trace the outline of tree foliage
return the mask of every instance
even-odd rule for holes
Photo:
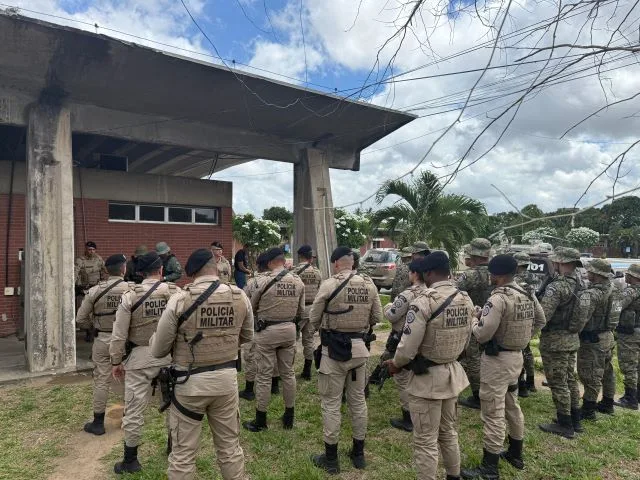
[[[586,227],[578,227],[570,230],[566,237],[567,240],[570,245],[576,248],[581,249],[592,247],[598,243],[600,235],[598,232]]]
[[[293,222],[293,213],[284,207],[280,206],[274,206],[263,210],[263,214],[262,217],[263,219],[272,221],[282,226],[287,225]]]
[[[536,241],[546,241],[548,242],[552,239],[557,236],[557,232],[554,228],[545,226],[534,229],[527,232],[522,236],[522,243],[532,243]]]
[[[486,221],[486,210],[481,202],[462,195],[443,193],[443,187],[435,175],[428,171],[424,171],[408,182],[400,180],[387,181],[379,189],[376,197],[378,204],[389,197],[398,197],[395,202],[372,213],[371,222],[373,227],[384,225],[391,237],[399,239],[402,246],[417,241],[425,241],[433,248],[442,248],[448,252],[451,260],[455,262],[461,247],[475,237]]]
[[[279,245],[280,239],[280,228],[278,224],[270,220],[260,219],[249,213],[245,214],[233,215],[233,235],[235,239],[244,245],[247,250],[254,255],[271,247]]]
[[[364,245],[367,240],[367,233],[369,230],[369,220],[364,216],[350,213],[337,208],[334,214],[335,218],[336,234],[338,245],[343,246],[347,246],[351,248],[358,248]]]

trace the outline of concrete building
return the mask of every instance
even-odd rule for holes
[[[7,230],[0,240],[0,256],[6,271],[0,277],[0,333],[25,324],[27,366],[31,372],[58,371],[76,368],[74,310],[73,263],[85,240],[94,240],[104,255],[119,251],[130,254],[137,243],[168,240],[184,258],[192,248],[209,245],[214,236],[230,246],[231,184],[197,180],[231,166],[262,158],[294,164],[294,244],[309,243],[317,248],[324,273],[328,274],[328,255],[336,245],[329,168],[359,170],[361,150],[414,119],[410,115],[358,102],[352,102],[306,89],[149,49],[101,35],[13,15],[0,14],[0,157],[0,224]],[[24,315],[21,319],[16,293],[20,285],[18,251],[24,247]],[[196,223],[197,208],[206,208],[216,222]],[[177,218],[189,218],[186,209],[192,209],[189,225],[172,225],[169,219],[172,207]]]

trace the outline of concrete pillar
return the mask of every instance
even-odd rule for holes
[[[72,142],[69,110],[58,105],[36,104],[30,109],[27,140],[26,260],[25,303],[26,345],[27,364],[30,372],[40,372],[50,370],[67,370],[75,368],[76,357],[75,352],[74,266],[72,158]]]
[[[309,244],[316,250],[318,258],[318,264],[324,278],[330,277],[330,255],[336,247],[336,238],[332,196],[328,162],[326,157],[327,153],[316,149],[307,149],[302,151],[299,161],[294,166],[294,255],[300,245]]]

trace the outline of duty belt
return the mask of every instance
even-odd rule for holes
[[[499,345],[498,346],[498,351],[501,352],[520,352],[523,350],[521,349],[508,349],[503,347]]]
[[[221,364],[199,367],[192,369],[189,371],[183,371],[175,370],[172,372],[175,378],[179,378],[187,376],[188,374],[192,375],[207,372],[214,371],[231,368],[236,368],[236,360],[232,360]]]

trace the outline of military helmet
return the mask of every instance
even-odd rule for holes
[[[467,253],[471,256],[476,256],[480,257],[489,258],[491,254],[491,248],[492,246],[490,241],[484,238],[474,238],[471,242]]]
[[[413,248],[411,247],[404,247],[401,251],[401,257],[405,258],[410,257],[412,256],[413,252]]]
[[[632,276],[632,277],[640,279],[640,264],[631,264],[626,273],[628,275]]]
[[[516,252],[513,256],[514,258],[517,262],[518,266],[528,266],[530,263],[530,255],[525,252]]]
[[[134,257],[139,257],[148,253],[148,249],[146,245],[141,245],[137,246],[134,253]]]
[[[585,267],[587,271],[603,277],[609,278],[613,277],[611,266],[609,262],[603,259],[595,259],[590,262]]]
[[[580,259],[580,254],[577,250],[573,248],[563,247],[558,247],[550,257],[550,261],[558,263],[574,263],[578,265],[578,266],[582,266],[582,262]]]
[[[160,255],[167,254],[170,252],[170,248],[168,244],[165,242],[158,242],[156,245],[156,252]]]

